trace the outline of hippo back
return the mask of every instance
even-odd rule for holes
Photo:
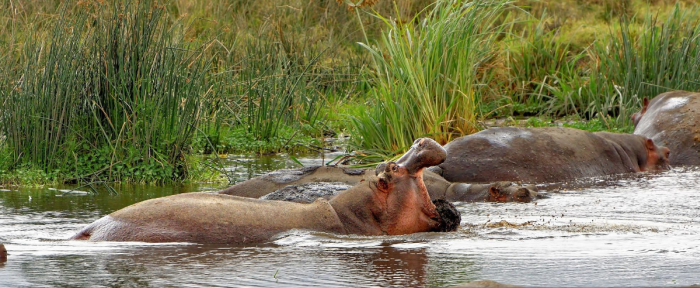
[[[669,148],[671,152],[669,158],[670,165],[700,165],[700,93],[681,91],[673,91],[660,94],[650,101],[644,112],[639,117],[633,134],[645,136],[653,140],[655,144]]]
[[[244,197],[257,198],[262,197],[268,194],[292,185],[301,185],[306,183],[327,182],[338,182],[352,186],[359,183],[366,178],[374,175],[373,171],[366,169],[356,169],[344,167],[330,166],[311,166],[298,169],[284,169],[275,171],[250,179],[227,188],[218,192],[220,194]],[[347,190],[345,188],[338,191]]]
[[[446,145],[447,158],[441,166],[444,179],[452,182],[481,183],[498,181],[558,182],[574,178],[598,176],[638,171],[626,151],[619,145],[615,145],[606,139],[592,133],[576,129],[559,127],[526,128],[502,127],[488,129],[474,134],[458,138]]]
[[[321,199],[310,204],[304,204],[281,201],[269,201],[203,192],[194,192],[162,197],[140,202],[119,210],[92,223],[71,238],[75,240],[112,241],[172,242],[239,244],[266,242],[276,234],[292,229],[304,229],[327,232],[344,233],[344,227],[329,202]]]

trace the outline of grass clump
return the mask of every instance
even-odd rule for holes
[[[366,114],[354,115],[352,122],[356,145],[376,155],[389,155],[407,149],[416,138],[429,136],[444,144],[457,135],[469,134],[477,130],[475,124],[477,103],[481,98],[477,77],[478,71],[493,55],[493,43],[502,28],[495,22],[508,4],[504,1],[436,1],[426,12],[425,21],[395,21],[384,18],[385,31],[377,45],[362,44],[372,56],[375,64],[374,70],[369,79],[375,85],[369,90],[368,110]]]
[[[670,90],[679,90],[700,91],[700,40],[700,21],[697,17],[700,13],[698,8],[684,9],[677,3],[671,12],[665,19],[651,14],[645,16],[641,27],[633,25],[633,20],[621,22],[619,30],[612,30],[609,43],[600,43],[595,47],[600,60],[598,73],[607,78],[612,89],[610,98],[614,99],[620,109],[624,109],[621,113],[628,116],[635,112],[635,108],[640,106],[641,99],[645,97],[651,97]]]
[[[119,181],[160,182],[183,177],[187,172],[183,163],[186,150],[201,117],[201,107],[206,100],[208,83],[205,74],[208,68],[206,60],[197,44],[183,40],[184,28],[180,25],[166,25],[168,21],[163,7],[152,1],[118,1],[57,19],[43,41],[28,42],[5,55],[3,60],[6,67],[13,68],[1,70],[0,78],[8,79],[1,88],[4,107],[1,123],[13,164],[37,165],[47,171],[59,171],[63,178],[74,179],[100,178]],[[37,28],[32,31],[40,40],[42,30]],[[110,13],[97,13],[104,8]]]

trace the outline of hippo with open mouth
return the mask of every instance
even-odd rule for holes
[[[644,98],[642,110],[631,117],[635,125],[634,134],[640,135],[650,138],[658,145],[662,145],[669,148],[671,152],[669,159],[670,165],[674,166],[681,165],[700,165],[700,93],[684,91],[673,91],[660,94],[650,101]]]
[[[207,192],[188,193],[153,199],[134,204],[97,220],[70,238],[76,240],[107,241],[178,242],[242,244],[267,242],[275,235],[291,229],[302,229],[343,234],[372,235],[397,235],[442,230],[440,216],[429,196],[423,181],[424,168],[439,164],[447,157],[444,148],[431,139],[423,138],[415,141],[410,150],[396,162],[389,163],[381,173],[341,193],[329,200],[319,199],[310,204],[254,199]]]

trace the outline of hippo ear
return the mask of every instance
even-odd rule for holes
[[[648,138],[647,137],[645,145],[648,151],[652,151],[656,150],[656,146],[652,140]]]
[[[647,109],[649,104],[649,99],[645,97],[643,100],[642,112],[646,112]]]
[[[495,199],[496,199],[501,196],[501,192],[499,188],[495,186],[491,186],[489,189],[489,195]]]

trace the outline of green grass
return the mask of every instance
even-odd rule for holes
[[[607,75],[611,85],[619,86],[616,90],[621,108],[627,110],[623,113],[628,116],[637,111],[628,111],[633,107],[638,107],[644,97],[652,97],[669,90],[681,90],[698,91],[700,87],[700,33],[700,21],[697,16],[700,12],[697,7],[692,9],[682,8],[677,4],[667,17],[658,17],[654,15],[644,15],[642,27],[634,26],[631,21],[623,21],[618,31],[612,31],[611,40],[605,47],[602,43],[596,47],[601,60],[599,74]]]
[[[486,1],[468,2],[438,1],[424,12],[428,14],[424,21],[410,20],[405,22],[383,19],[387,27],[378,44],[362,44],[372,56],[375,64],[372,74],[365,80],[374,84],[369,93],[369,112],[352,116],[355,145],[383,157],[408,148],[416,138],[429,136],[444,144],[454,137],[476,131],[476,102],[481,99],[477,73],[482,64],[494,56],[493,43],[504,26],[494,23],[504,11],[507,5],[506,1]]]
[[[352,149],[378,162],[404,152],[417,137],[431,137],[442,143],[479,129],[477,121],[485,118],[536,116],[540,119],[577,119],[566,125],[587,130],[630,131],[629,116],[638,110],[642,99],[671,89],[700,90],[699,39],[700,8],[692,1],[651,0],[475,1],[456,0],[384,1],[352,10],[334,1],[271,0],[261,1],[188,0],[144,1],[39,1],[17,0],[0,3],[0,48],[0,77],[0,182],[107,181],[160,182],[215,178],[193,154],[253,152],[262,154],[305,149],[338,132],[352,135]]]
[[[2,71],[2,78],[10,80],[2,86],[5,111],[2,127],[13,163],[30,163],[49,171],[59,170],[63,179],[91,179],[96,178],[123,181],[160,182],[185,177],[187,172],[182,163],[192,137],[200,119],[202,105],[206,104],[209,84],[204,74],[209,70],[206,56],[201,53],[201,47],[181,39],[184,27],[176,23],[168,25],[164,7],[149,1],[141,1],[138,5],[127,2],[120,2],[102,7],[110,12],[103,18],[87,12],[59,18],[48,33],[46,41],[29,42],[5,56],[5,63],[20,62],[21,66]],[[36,29],[30,31],[39,37],[43,31]]]

